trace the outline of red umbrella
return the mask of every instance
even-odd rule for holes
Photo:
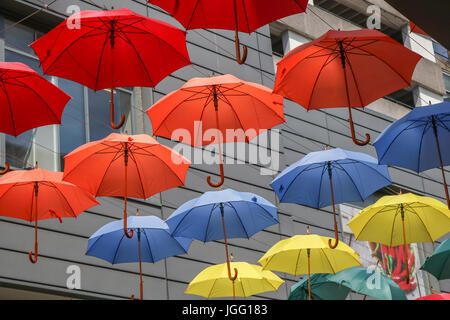
[[[307,6],[308,0],[279,0],[275,1],[271,0],[222,0],[218,1],[204,0],[149,0],[148,2],[164,9],[182,24],[187,29],[207,28],[216,29],[235,30],[236,61],[241,65],[245,62],[247,54],[247,46],[243,47],[243,55],[241,59],[240,54],[238,31],[250,33],[263,26],[278,19],[291,15],[304,12]]]
[[[174,71],[190,63],[186,46],[185,32],[168,24],[158,20],[148,18],[124,8],[107,11],[82,11],[73,15],[31,45],[41,61],[44,73],[53,75],[72,80],[95,90],[111,89],[110,116],[111,127],[118,129],[123,125],[125,118],[123,114],[119,125],[114,125],[113,88],[118,87],[137,86],[154,87],[164,78]],[[80,25],[68,28],[67,21],[78,21]]]
[[[45,79],[29,67],[22,63],[14,62],[0,62],[0,111],[2,115],[0,123],[0,132],[16,136],[28,130],[38,127],[53,124],[60,124],[64,107],[71,98],[57,87]],[[6,161],[6,169],[0,173],[4,173],[9,169],[9,165]]]
[[[145,199],[153,195],[168,189],[184,185],[185,176],[190,165],[189,161],[180,154],[165,146],[160,144],[152,137],[144,134],[136,135],[130,135],[113,133],[103,139],[88,143],[79,147],[65,156],[64,180],[75,184],[97,196],[124,196],[124,232],[130,239],[133,235],[133,231],[128,235],[126,224],[127,220],[127,196]]]
[[[262,85],[241,80],[229,74],[220,76],[207,78],[194,78],[185,83],[181,88],[165,96],[146,111],[151,120],[153,128],[153,134],[171,139],[173,131],[179,129],[185,129],[189,131],[191,138],[190,145],[195,146],[208,145],[214,143],[218,144],[220,148],[222,141],[208,140],[203,140],[203,133],[210,129],[220,130],[218,134],[219,139],[223,138],[223,142],[247,142],[264,131],[284,122],[283,105],[283,97],[272,93],[270,89]],[[217,184],[213,184],[208,176],[208,184],[213,187],[219,187],[224,182],[223,164],[219,148],[221,181]],[[230,130],[242,130],[246,133],[243,137],[226,134]]]
[[[450,300],[450,293],[442,293],[440,294],[433,294],[426,296],[417,298],[416,300]]]
[[[29,252],[29,258],[32,263],[37,263],[38,251],[37,230],[38,220],[57,218],[62,224],[62,218],[68,217],[75,218],[85,210],[98,204],[96,200],[92,195],[78,187],[68,182],[62,181],[63,172],[54,172],[36,168],[32,170],[20,170],[9,172],[0,178],[0,215],[30,221],[35,221],[35,253]]]
[[[370,140],[370,135],[366,133],[366,139],[363,143],[356,139],[354,127],[352,119],[351,108],[361,108],[386,95],[410,85],[412,75],[417,64],[421,57],[386,35],[376,30],[363,29],[354,31],[329,31],[317,39],[293,49],[278,64],[274,92],[302,105],[306,110],[325,108],[348,107],[350,127],[353,141],[359,145],[366,145]]]

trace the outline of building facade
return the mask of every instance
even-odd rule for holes
[[[187,31],[187,45],[192,64],[174,72],[154,88],[120,88],[115,91],[116,114],[127,113],[127,121],[121,132],[152,134],[151,124],[145,110],[166,94],[179,88],[190,78],[230,73],[244,80],[260,83],[273,89],[277,61],[293,48],[316,38],[330,29],[353,30],[375,25],[383,32],[423,56],[416,68],[411,86],[373,102],[363,110],[353,110],[353,116],[359,138],[367,131],[372,137],[371,143],[363,147],[354,145],[349,134],[347,110],[333,109],[308,111],[289,100],[285,100],[286,124],[278,126],[239,153],[233,148],[225,149],[225,188],[256,193],[277,205],[280,223],[258,233],[249,239],[229,239],[229,248],[236,260],[255,264],[268,249],[278,241],[296,234],[304,234],[308,225],[313,233],[334,236],[332,208],[315,209],[294,204],[280,204],[269,183],[284,168],[310,152],[335,147],[366,153],[376,157],[373,141],[393,121],[400,118],[413,108],[450,99],[450,70],[448,66],[448,51],[428,37],[411,33],[408,20],[382,0],[309,0],[307,12],[281,19],[250,34],[241,34],[241,42],[248,46],[248,58],[243,66],[234,61],[234,35],[232,31],[199,29]],[[36,265],[29,264],[27,255],[34,242],[34,224],[0,216],[0,298],[99,299],[128,299],[131,294],[138,294],[138,264],[111,264],[85,255],[88,237],[106,223],[123,218],[122,198],[98,198],[101,205],[92,208],[75,219],[65,219],[62,225],[56,220],[39,222],[39,259]],[[87,142],[100,139],[113,132],[108,123],[109,91],[96,92],[68,80],[45,76],[72,97],[63,114],[62,125],[44,126],[15,137],[0,134],[0,161],[9,161],[13,168],[32,168],[37,161],[41,168],[57,171],[64,169],[63,157],[75,148]],[[46,7],[50,0],[2,0],[0,7],[0,61],[21,61],[42,74],[39,62],[29,44],[53,28],[77,8],[95,10],[126,7],[140,14],[165,21],[181,28],[180,24],[161,9],[147,4],[145,0],[59,0]],[[145,299],[195,299],[199,297],[184,294],[187,284],[202,270],[211,265],[225,262],[223,240],[205,243],[194,241],[187,254],[143,266]],[[399,192],[412,192],[445,201],[440,170],[435,169],[419,174],[393,166],[389,171],[393,182],[392,186],[376,193],[363,203],[340,205],[340,236],[342,241],[356,245],[345,223],[358,209],[372,203],[383,195]],[[142,215],[154,215],[165,219],[181,204],[211,189],[205,181],[210,174],[217,179],[218,166],[195,162],[188,172],[185,186],[169,190],[145,200],[129,199],[129,215],[139,209]],[[416,271],[416,286],[409,291],[410,298],[429,294],[432,286],[436,291],[450,292],[449,280],[439,282],[426,272]],[[259,299],[287,299],[290,287],[300,278],[285,274],[278,274],[287,282],[275,291],[251,297]],[[436,242],[413,245],[416,270],[448,234]],[[364,244],[358,244],[364,267],[374,265],[376,249]],[[159,142],[177,149],[178,143],[158,137]],[[80,285],[71,289],[72,275],[80,275]],[[248,154],[251,147],[258,149],[258,158],[254,162]],[[28,15],[25,21],[15,24]]]

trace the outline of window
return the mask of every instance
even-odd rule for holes
[[[449,56],[448,55],[448,50],[444,47],[442,46],[438,43],[434,41],[433,42],[433,47],[435,55],[443,59],[448,60]]]
[[[444,83],[446,91],[446,95],[444,96],[444,100],[446,101],[450,101],[450,75],[446,73],[443,73]]]
[[[63,157],[79,146],[87,142],[103,138],[112,132],[120,132],[111,128],[109,122],[109,108],[110,90],[93,91],[75,82],[61,78],[44,75],[47,80],[51,81],[68,94],[72,98],[66,106],[62,115],[61,124],[58,128],[56,135],[59,140],[59,150],[56,144],[52,150],[43,146],[43,142],[36,138],[35,130],[29,130],[16,137],[5,135],[6,160],[10,162],[11,166],[21,168],[34,166],[34,160],[37,152],[54,153],[53,156],[58,157],[61,171],[64,167]],[[27,65],[43,76],[43,72],[38,59],[29,45],[43,34],[20,24],[8,29],[5,33],[6,48],[5,53],[5,61],[21,62]],[[121,112],[127,116],[125,124],[119,131],[133,133],[132,96],[132,88],[116,88],[114,92],[115,114],[115,123],[119,122]],[[12,22],[6,21],[6,27],[11,26]]]

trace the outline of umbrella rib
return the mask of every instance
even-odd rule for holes
[[[50,111],[53,116],[54,116],[58,123],[60,123],[60,120],[56,115],[53,110],[46,101],[46,100],[41,97],[34,89],[29,86],[27,86],[41,101],[45,104]],[[16,79],[16,81],[17,81],[25,86],[27,85],[22,82],[22,81]]]
[[[108,165],[103,174],[103,176],[98,185],[95,195],[97,195],[101,187],[107,173],[113,162],[120,158],[116,158],[119,153],[121,152],[120,150],[114,155],[113,160],[110,161]],[[89,158],[84,158],[87,159]]]
[[[363,49],[360,47],[357,48],[371,55],[378,60],[382,62],[386,65],[400,77],[407,85],[407,87],[410,83],[395,69],[388,63],[384,60],[368,51]],[[355,47],[349,44],[349,46],[353,48]]]
[[[134,45],[130,40],[126,34],[127,33],[122,32],[122,34],[124,38],[122,38],[120,33],[119,32],[119,36],[127,42],[128,42],[131,47],[132,47],[134,52],[135,52],[136,56],[141,63],[146,74],[151,83],[152,88],[153,87],[155,86],[153,81],[151,77],[148,69],[146,65],[142,59],[137,49]]]
[[[191,22],[192,22],[193,17],[196,11],[196,9],[200,1],[201,0],[197,0],[197,1],[194,7],[191,15],[186,26],[186,30],[188,30]]]
[[[304,169],[300,169],[302,170],[297,174],[295,174],[295,178],[292,179],[292,180],[287,187],[286,190],[289,189],[292,184],[303,172],[310,170],[316,169],[318,168],[311,168],[311,169],[309,168],[315,164],[308,164]],[[280,201],[281,203],[284,198],[284,195],[285,197],[287,190],[280,199]],[[295,169],[291,170],[294,171]]]
[[[241,218],[238,213],[236,209],[233,205],[231,201],[227,203],[232,207],[235,212],[235,213],[239,220],[247,236],[247,239],[251,238],[250,237]]]
[[[306,108],[308,109],[306,110],[310,110],[311,102],[316,86],[316,85],[321,74],[321,73],[325,67],[325,66],[329,65],[326,63],[329,62],[331,57],[332,57],[332,53],[331,52],[328,56],[328,57],[324,63],[322,65],[315,79],[314,83],[312,87],[311,94],[310,92],[308,103]],[[334,61],[337,56],[336,54],[336,56],[330,61]]]
[[[385,207],[383,207],[378,211],[372,214],[372,215],[364,225],[361,229],[359,233],[359,235],[361,235],[365,229],[369,224],[371,220],[375,218],[375,216],[381,213],[385,213],[382,211],[388,208],[388,206]],[[360,240],[357,238],[360,237],[355,235],[356,240]],[[389,208],[389,210],[392,210],[392,208]],[[388,212],[390,211],[386,211],[384,212]]]
[[[113,264],[114,264],[117,257],[117,254],[120,247],[121,243],[123,240],[125,236],[125,233],[123,233],[121,239],[118,244],[116,250],[116,251],[113,258],[112,263]]]
[[[146,194],[145,191],[144,186],[142,180],[143,182],[137,161],[137,157],[136,159],[134,152],[130,150],[130,157],[134,163],[135,163],[137,172],[139,179],[139,183],[141,187],[143,194],[144,199]]]
[[[321,250],[328,262],[330,266],[333,273],[336,274],[336,272],[327,255],[326,254],[326,253],[323,249],[322,247]]]
[[[386,150],[383,155],[379,158],[379,162],[385,157],[389,150],[392,145],[395,141],[403,132],[404,131],[408,130],[409,128],[410,127],[416,123],[414,121],[410,121],[412,122],[404,129],[403,129],[396,135],[394,139],[392,139],[388,146],[385,150]]]
[[[297,256],[296,263],[294,269],[295,267],[294,271],[294,275],[298,274],[297,273],[297,270],[299,263],[300,258],[302,250],[303,249],[300,249]]]
[[[213,205],[210,211],[209,218],[208,216],[208,221],[205,229],[204,240],[203,242],[206,242],[207,234],[210,222],[213,212],[213,211],[216,207]],[[190,212],[190,211],[194,209],[194,207],[190,209],[188,215]],[[184,220],[184,217],[183,218]]]
[[[74,41],[67,46],[54,58],[52,63],[47,67],[45,73],[48,74],[48,70],[57,62],[59,58],[69,50],[74,44],[83,39],[84,39],[85,36],[91,33],[97,29],[93,29],[91,30],[90,30],[81,36],[76,38]],[[99,35],[101,35],[100,33]]]
[[[344,55],[347,62],[350,68],[351,73],[356,89],[357,93],[358,91],[358,96],[362,107],[366,106],[365,105],[362,99],[362,98],[359,87],[358,82],[354,73],[353,68],[350,62],[350,60],[346,52],[344,50]],[[348,90],[348,86],[346,86],[347,91]],[[349,102],[349,107],[350,105],[350,100]],[[345,70],[344,71],[345,73]]]
[[[73,214],[74,218],[77,218],[77,214],[76,216],[75,212],[67,199],[62,192],[58,189],[56,185],[53,184],[55,183],[50,182],[51,187],[55,189],[65,201],[69,207],[72,212],[72,216]]]
[[[394,230],[395,225],[395,221],[398,215],[399,211],[399,207],[397,204],[396,210],[395,212],[393,221],[392,226],[390,237],[390,241],[389,246],[392,247],[392,242]]]
[[[100,69],[102,64],[104,51],[106,44],[108,40],[109,31],[104,33],[105,37],[105,39],[102,46],[99,59],[96,75],[95,80],[95,84],[94,88],[97,89],[98,87],[98,83],[99,79]],[[111,77],[111,90],[113,90],[113,81],[114,81],[113,77]],[[114,49],[112,48],[111,48],[112,50]],[[113,75],[113,72],[112,73]]]
[[[426,225],[418,213],[408,204],[405,205],[412,211],[412,213],[416,215],[421,222],[425,229],[430,239],[430,242],[434,242],[434,240],[429,232],[427,227]]]
[[[425,123],[424,128],[422,132],[422,133],[418,150],[417,171],[418,172],[420,172],[420,168],[421,154],[422,145],[425,134],[425,132],[427,129],[428,123]]]
[[[161,127],[162,125],[173,112],[183,103],[195,96],[195,95],[203,93],[203,92],[199,91],[201,92],[196,92],[186,99],[184,99],[175,105],[169,113],[160,121],[160,125],[155,129],[154,128],[154,132],[158,131]],[[208,93],[208,97],[206,99],[210,96],[210,93]],[[184,91],[186,91],[187,90],[182,90]],[[203,99],[205,98],[203,97],[202,97]],[[183,89],[179,89],[181,90]],[[190,92],[192,92],[191,90]]]
[[[357,191],[360,197],[362,202],[364,201],[364,199],[361,193],[353,179],[353,178],[336,160],[335,164],[339,166],[345,173],[349,178],[352,183]]]
[[[389,182],[392,183],[392,181],[391,181],[382,174],[378,172],[375,168],[373,168],[369,165],[366,163],[362,161],[358,162],[358,163],[363,165],[367,167],[376,172],[384,178]]]
[[[320,178],[318,192],[318,196],[316,208],[320,208],[321,189],[322,185],[323,177],[326,170],[326,167],[324,166],[322,166],[322,172]]]
[[[15,123],[10,99],[6,89],[6,84],[2,81],[0,81],[0,87],[4,92],[8,103],[8,107],[11,117],[11,119],[13,123],[13,128],[14,136],[17,136],[17,131],[15,127]]]
[[[153,254],[150,244],[148,235],[147,234],[145,228],[144,230],[143,228],[142,233],[145,235],[147,244],[148,246],[148,250],[150,254],[151,258],[154,264],[155,261],[156,262],[154,257]]]
[[[241,0],[245,18],[247,27],[247,30],[249,34],[251,33],[250,30],[250,26],[248,18],[248,16],[246,8],[245,0]],[[237,13],[237,8],[235,9],[236,11],[236,15]],[[237,7],[237,2],[235,2],[235,3]],[[237,20],[237,15],[236,17],[236,22]]]

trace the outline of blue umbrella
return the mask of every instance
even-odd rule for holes
[[[224,239],[226,253],[229,279],[233,281],[237,275],[237,271],[235,268],[235,275],[231,277],[227,244],[227,238],[249,238],[257,232],[267,227],[278,223],[277,208],[267,200],[255,194],[246,192],[240,192],[230,189],[206,192],[204,194],[181,205],[166,221],[170,228],[172,235],[196,239],[204,242]]]
[[[112,264],[134,262],[139,261],[140,277],[140,297],[142,301],[143,295],[142,270],[141,261],[153,263],[165,258],[186,253],[193,239],[178,237],[174,237],[170,234],[168,225],[162,220],[155,216],[129,216],[127,220],[128,229],[132,229],[138,235],[128,239],[123,231],[123,220],[110,222],[99,229],[89,238],[86,255],[93,256],[107,261]]]
[[[332,249],[338,245],[338,235],[335,208],[335,204],[347,202],[356,202],[363,201],[374,192],[392,183],[386,166],[380,166],[375,158],[365,154],[336,148],[317,152],[310,153],[281,172],[270,184],[275,191],[281,202],[294,203],[305,205],[316,208],[320,208],[332,205],[334,217],[335,241],[334,245],[329,244]]]
[[[450,102],[444,102],[438,104],[422,107],[417,107],[400,119],[394,122],[383,131],[374,143],[380,164],[394,165],[412,170],[416,172],[421,172],[433,168],[441,168],[447,203],[450,210],[450,201],[443,167],[450,164]]]

